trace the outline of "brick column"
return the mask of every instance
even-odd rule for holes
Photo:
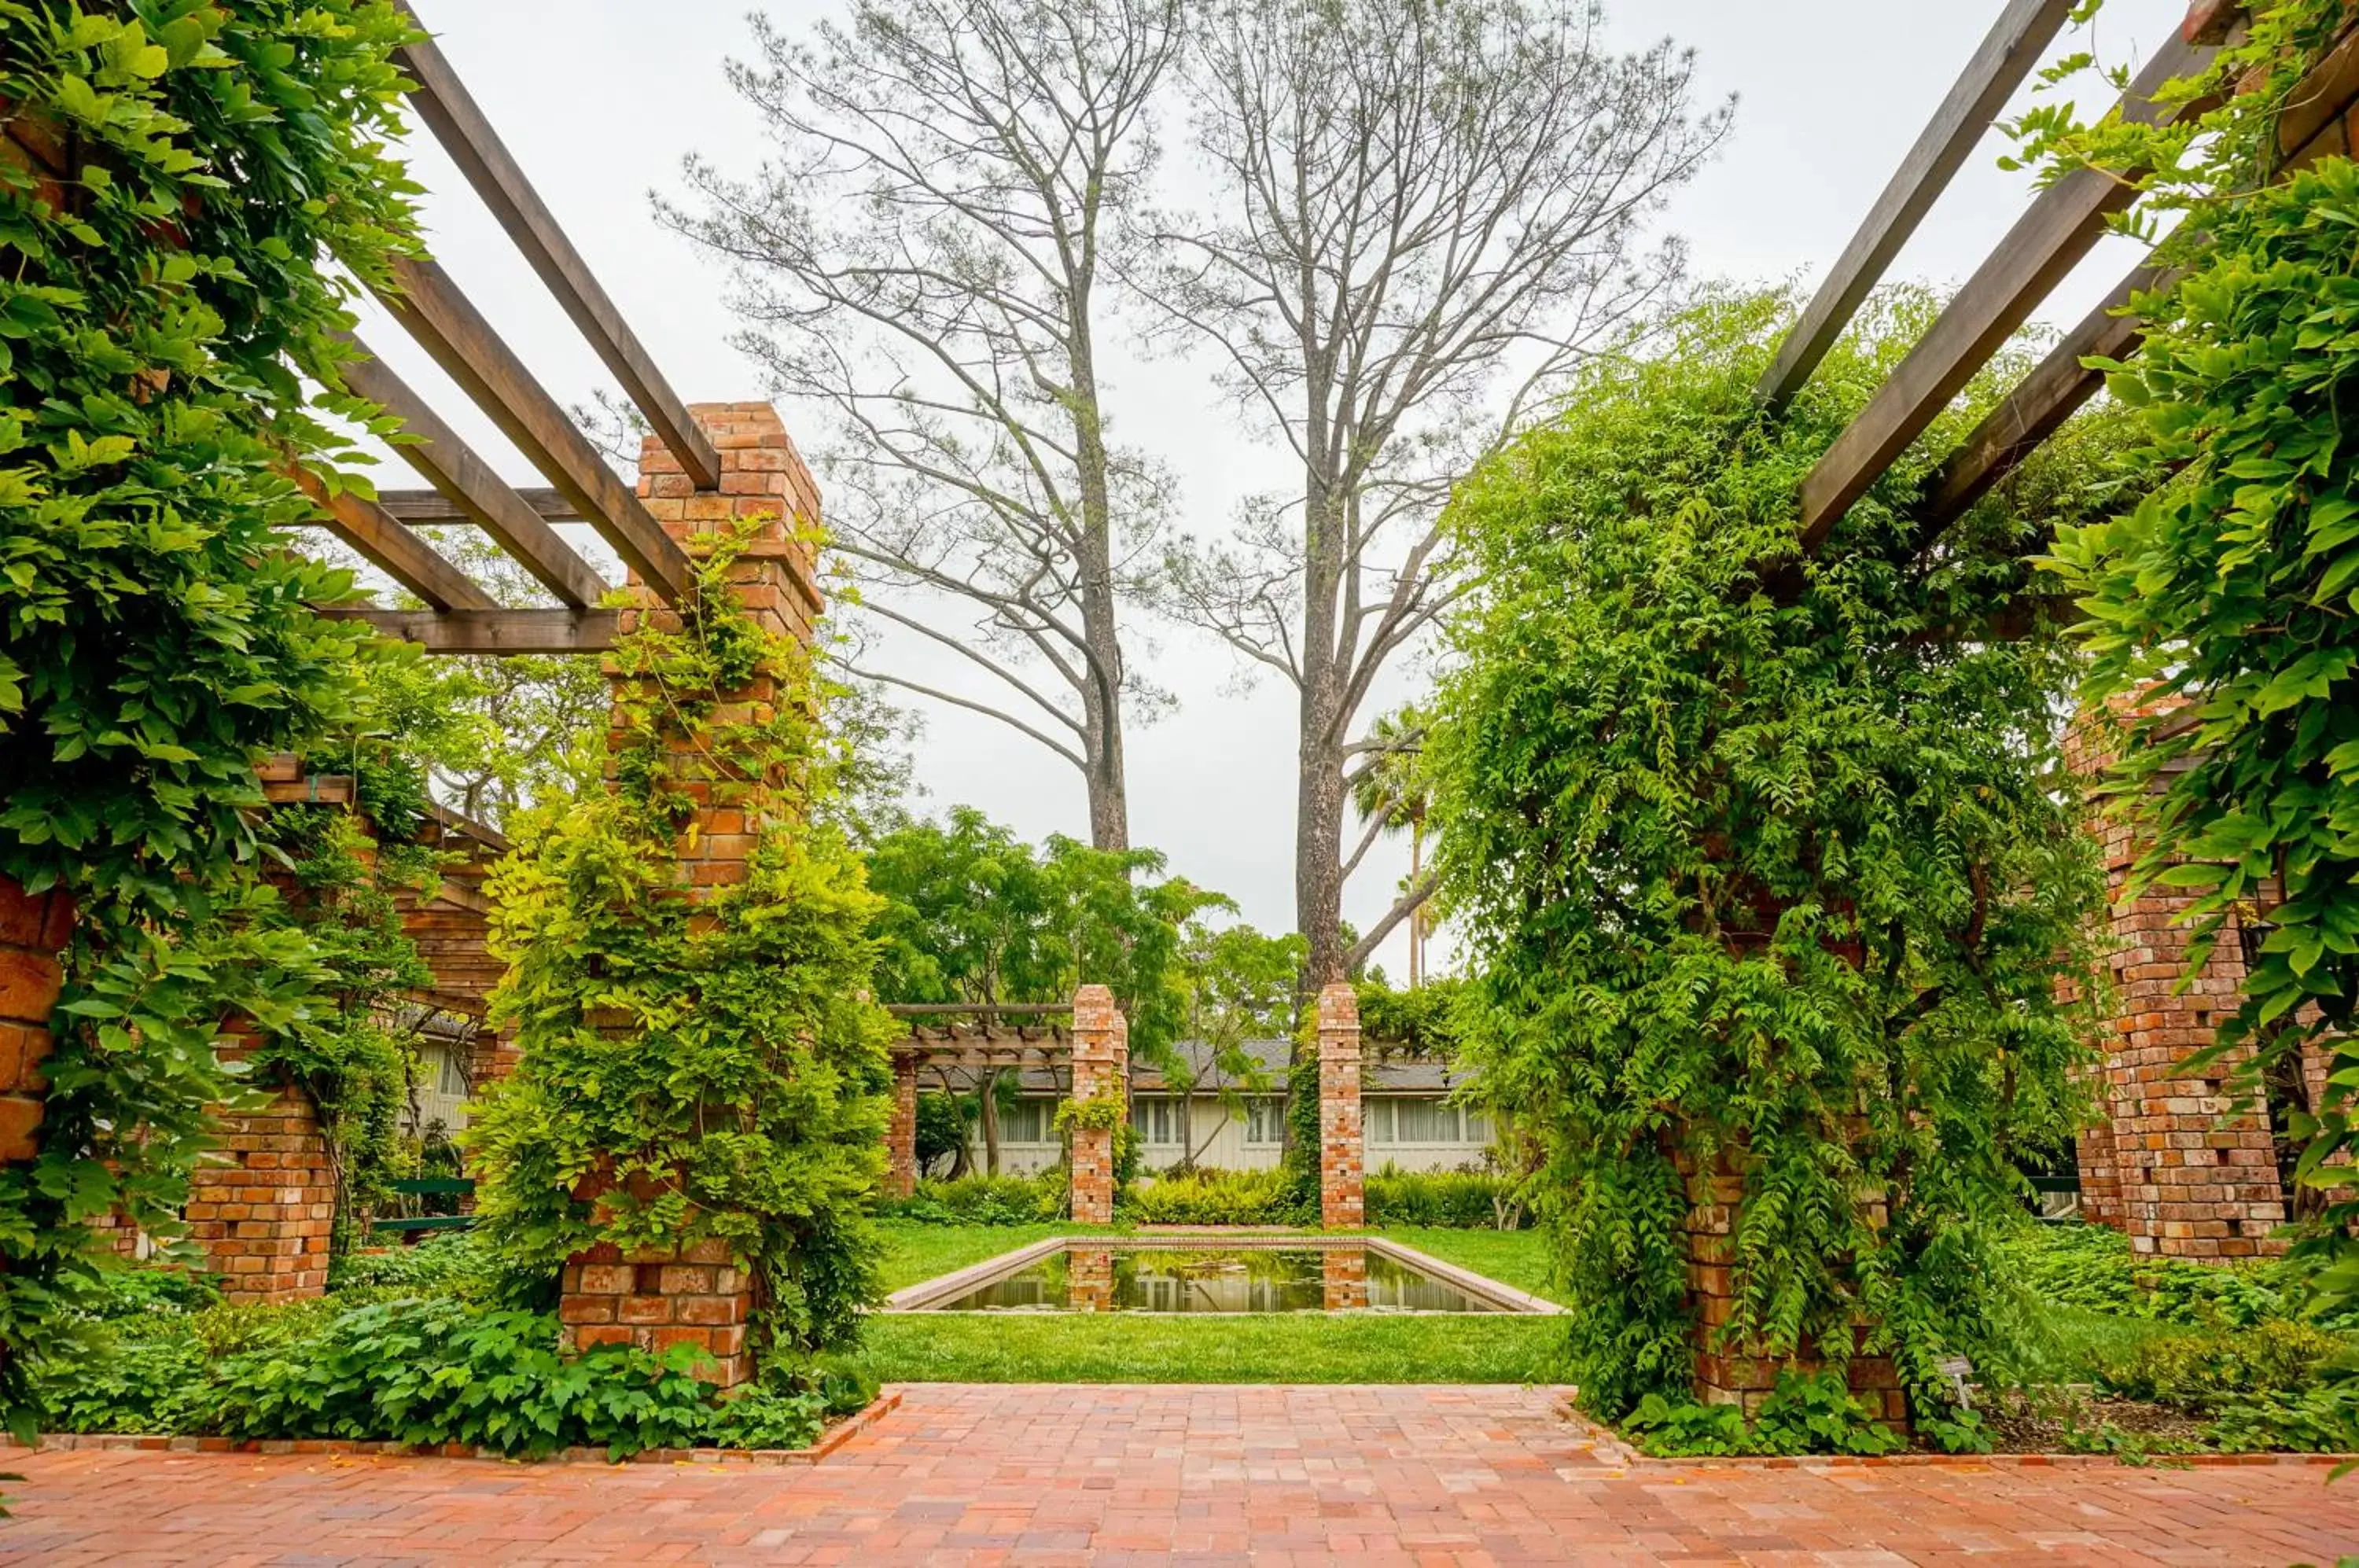
[[[219,1147],[191,1171],[186,1215],[191,1238],[203,1249],[206,1270],[221,1278],[224,1299],[231,1303],[273,1303],[321,1296],[326,1290],[336,1194],[325,1136],[310,1096],[293,1085],[257,1083],[255,1090],[270,1097],[258,1108],[217,1107],[213,1114]],[[245,1059],[257,1041],[234,1020],[217,1050],[225,1063]]]
[[[918,1177],[917,1148],[919,1061],[915,1054],[902,1054],[893,1057],[895,1098],[887,1132],[888,1166],[885,1188],[889,1196],[905,1199],[913,1195]]]
[[[1079,1105],[1121,1094],[1116,1070],[1121,1046],[1122,1020],[1110,990],[1103,985],[1084,985],[1076,992],[1073,1006],[1072,1098]],[[1111,1225],[1114,1207],[1114,1132],[1111,1127],[1074,1127],[1071,1137],[1071,1214],[1077,1224]]]
[[[1694,1313],[1697,1350],[1693,1387],[1696,1399],[1706,1403],[1742,1405],[1751,1416],[1774,1389],[1779,1375],[1789,1368],[1807,1375],[1824,1366],[1818,1347],[1805,1343],[1790,1361],[1754,1355],[1751,1346],[1731,1341],[1724,1332],[1734,1309],[1734,1235],[1745,1196],[1744,1181],[1724,1157],[1709,1170],[1700,1170],[1683,1155],[1677,1161],[1688,1187],[1689,1211],[1684,1226],[1690,1305]],[[1888,1359],[1854,1355],[1846,1377],[1852,1393],[1889,1424],[1906,1431],[1908,1421],[1907,1400],[1896,1367]],[[1885,1222],[1881,1208],[1870,1217],[1879,1226]]]
[[[638,492],[653,519],[690,550],[747,520],[762,525],[731,568],[729,581],[739,602],[766,631],[810,644],[823,602],[817,586],[815,542],[803,535],[820,521],[818,488],[771,405],[756,402],[692,406],[690,414],[710,438],[723,467],[718,489],[701,492],[659,441],[650,437],[643,448]],[[721,1386],[733,1387],[754,1375],[746,1337],[754,1294],[744,1260],[709,1241],[677,1250],[622,1254],[603,1245],[574,1257],[565,1269],[559,1312],[568,1345],[634,1342],[658,1353],[676,1343],[699,1344],[716,1359]],[[680,838],[679,879],[692,898],[742,881],[764,825],[724,799],[720,779],[701,777],[685,743],[677,762],[687,789],[703,803],[692,831]],[[776,674],[765,670],[721,705],[716,722],[737,722],[780,698]],[[675,614],[644,599],[641,606],[625,613],[626,630],[646,615],[669,623]],[[579,1192],[595,1197],[595,1177]]]
[[[0,877],[0,1164],[27,1163],[38,1156],[45,1083],[38,1067],[53,1049],[49,1025],[64,980],[60,956],[69,941],[75,916],[72,898],[60,889],[32,897],[12,879]]]
[[[2099,1095],[2107,1125],[2082,1137],[2080,1151],[2088,1217],[2125,1230],[2136,1251],[2184,1258],[2245,1258],[2280,1252],[2284,1244],[2271,1238],[2288,1215],[2267,1120],[2246,1105],[2232,1116],[2224,1083],[2236,1062],[2216,1062],[2199,1076],[2181,1073],[2180,1062],[2215,1040],[2220,1025],[2239,1009],[2245,969],[2233,921],[2201,974],[2182,989],[2190,943],[2182,918],[2194,899],[2172,888],[2150,887],[2134,900],[2124,898],[2128,877],[2142,851],[2125,822],[2103,815],[2091,825],[2102,841],[2112,898],[2108,917],[2116,1000]],[[2067,763],[2085,777],[2100,776],[2114,759],[2121,726],[2139,715],[2134,709],[2108,719],[2085,715],[2067,738]]]
[[[1321,1224],[1328,1228],[1358,1228],[1365,1224],[1364,1130],[1362,1099],[1362,1042],[1356,993],[1353,985],[1341,982],[1328,985],[1321,994],[1318,1004],[1321,1100],[1320,1104]]]

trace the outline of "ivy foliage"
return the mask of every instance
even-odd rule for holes
[[[2022,1190],[2013,1158],[2068,1139],[2088,1109],[2073,1075],[2093,1059],[2093,1010],[2058,1000],[2059,977],[2095,982],[2083,931],[2104,889],[2053,743],[2051,716],[2077,673],[2052,623],[2006,639],[1988,628],[2028,596],[2027,543],[2106,471],[2104,427],[2078,430],[1928,551],[1906,510],[1929,469],[2024,364],[2011,352],[1852,512],[1814,560],[1796,554],[1800,480],[1930,319],[1935,301],[1907,292],[1882,299],[1781,420],[1762,420],[1750,393],[1792,312],[1779,297],[1709,299],[1675,322],[1659,352],[1598,364],[1557,420],[1533,431],[1462,485],[1448,519],[1478,587],[1451,632],[1458,668],[1442,687],[1431,754],[1440,864],[1476,966],[1451,1020],[1489,1105],[1511,1119],[1545,1161],[1533,1187],[1568,1289],[1577,1380],[1595,1413],[1620,1420],[1652,1396],[1684,1405],[1699,1349],[1841,1365],[1856,1350],[1895,1359],[1923,1420],[1951,1408],[1938,1364],[1962,1353],[1991,1370],[2009,1358],[1991,1243]],[[1690,1296],[1690,1175],[1735,1181],[1726,1325],[1707,1334]]]
[[[465,1136],[481,1180],[478,1215],[491,1237],[520,1261],[549,1269],[591,1246],[673,1251],[706,1239],[723,1242],[754,1270],[777,1344],[810,1347],[845,1338],[872,1294],[875,1242],[863,1209],[882,1171],[891,1019],[869,999],[879,946],[871,926],[882,909],[844,838],[816,811],[833,786],[838,759],[821,728],[808,650],[756,625],[734,601],[726,575],[741,546],[725,540],[701,562],[695,593],[679,615],[648,615],[617,648],[616,786],[525,819],[517,852],[493,875],[493,952],[511,966],[492,1007],[523,1051],[520,1069],[489,1094]],[[708,832],[742,835],[746,859],[742,881],[691,889],[681,857]]]
[[[2252,7],[2248,35],[2201,78],[2173,84],[2169,98],[2218,104],[2171,129],[2082,124],[2053,109],[2021,126],[2028,158],[2109,169],[2144,188],[2136,227],[2180,220],[2156,258],[2178,281],[2133,302],[2148,327],[2137,354],[2110,367],[2114,397],[2137,411],[2144,440],[2135,460],[2159,482],[2136,507],[2060,534],[2052,563],[2089,615],[2087,702],[2113,705],[2127,725],[2108,791],[2146,847],[2133,881],[2192,895],[2190,973],[2235,929],[2250,960],[2242,1008],[2223,1026],[2212,1058],[2231,1061],[2246,1093],[2276,1100],[2300,1155],[2297,1178],[2319,1196],[2299,1251],[2323,1265],[2322,1288],[2342,1304],[2359,1302],[2359,1170],[2343,1158],[2359,1149],[2359,1049],[2351,1032],[2359,999],[2359,166],[2334,157],[2284,176],[2279,123],[2308,72],[2349,19],[2340,0],[2282,0]],[[2313,1044],[2332,1053],[2325,1103],[2310,1104],[2300,1054]]]
[[[353,580],[286,551],[276,531],[315,510],[286,470],[304,463],[332,484],[342,441],[315,416],[305,382],[333,384],[347,288],[321,264],[332,253],[353,278],[375,281],[411,243],[410,186],[382,144],[397,129],[399,79],[389,56],[410,28],[390,0],[0,0],[0,873],[36,891],[63,886],[79,907],[37,1164],[0,1172],[0,1344],[35,1341],[86,1268],[82,1223],[118,1207],[150,1232],[170,1235],[207,1105],[224,1089],[212,1050],[218,1020],[234,1008],[267,1024],[291,1021],[314,976],[305,941],[259,920],[257,757],[306,747],[346,713],[365,631],[317,617],[308,606],[350,598]],[[23,1414],[16,1357],[3,1357],[0,1405]]]

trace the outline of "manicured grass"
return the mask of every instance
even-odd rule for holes
[[[1374,1233],[1543,1299],[1563,1302],[1565,1299],[1550,1283],[1549,1253],[1542,1235],[1533,1230],[1510,1232],[1425,1227],[1388,1227]]]
[[[868,1321],[860,1348],[841,1358],[883,1381],[1153,1383],[1552,1383],[1561,1380],[1562,1324],[1551,1319],[1509,1315],[1328,1317],[1318,1313],[1197,1318],[1147,1314],[878,1314]],[[1086,1233],[1070,1225],[968,1228],[889,1221],[880,1223],[891,1249],[884,1272],[888,1290],[928,1279],[1053,1236]],[[1538,1294],[1545,1281],[1545,1258],[1537,1236],[1404,1228],[1382,1233],[1434,1256]]]
[[[888,1292],[939,1277],[1054,1236],[1091,1234],[1091,1228],[1062,1223],[1003,1226],[969,1226],[936,1225],[902,1220],[881,1220],[876,1224],[889,1248],[881,1270],[884,1287]]]

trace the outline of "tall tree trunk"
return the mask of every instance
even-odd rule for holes
[[[986,1177],[997,1177],[1000,1173],[999,1119],[997,1101],[997,1086],[1000,1075],[1000,1069],[990,1069],[984,1073],[981,1081],[980,1104],[980,1120],[984,1141]]]
[[[1093,847],[1117,852],[1130,848],[1122,706],[1125,663],[1118,626],[1119,610],[1113,562],[1113,524],[1109,462],[1094,368],[1090,277],[1083,277],[1069,294],[1071,361],[1075,385],[1072,409],[1082,529],[1079,556],[1082,619],[1086,655],[1081,670],[1084,730],[1082,740]]]

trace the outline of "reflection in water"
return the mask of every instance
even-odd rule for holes
[[[945,1304],[940,1311],[1131,1312],[1159,1313],[1259,1313],[1315,1312],[1486,1312],[1500,1309],[1417,1271],[1385,1254],[1356,1247],[1190,1251],[1122,1248],[1079,1243]]]

